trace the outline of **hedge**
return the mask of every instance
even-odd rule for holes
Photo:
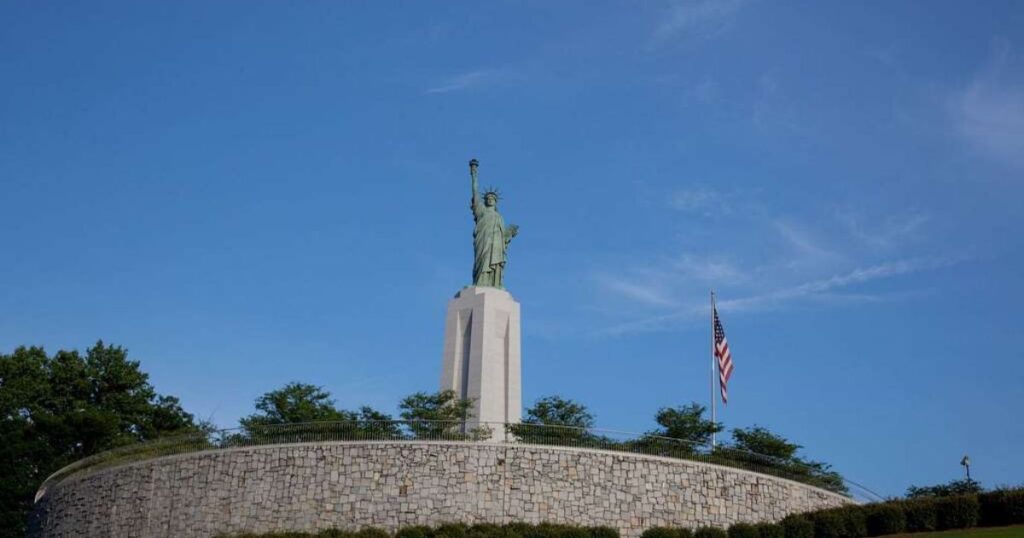
[[[1024,523],[1024,488],[996,490],[988,493],[889,501],[864,505],[851,505],[788,516],[778,523],[735,523],[728,530],[712,527],[702,527],[692,531],[686,528],[652,527],[642,533],[641,538],[862,538],[895,534],[966,528],[977,526],[1004,526]],[[590,527],[544,523],[535,525],[526,523],[510,523],[505,525],[448,523],[436,527],[414,526],[400,528],[393,538],[619,538],[618,529],[604,526]],[[379,529],[367,528],[359,531],[328,530],[317,533],[287,532],[231,535],[236,538],[391,538],[391,534]]]
[[[728,538],[727,532],[721,528],[704,526],[699,528],[694,531],[694,538]]]
[[[856,538],[882,536],[892,534],[951,530],[981,526],[985,527],[1024,524],[1024,488],[997,490],[985,493],[897,500],[864,505],[852,505],[787,516],[780,522],[785,538]],[[777,538],[762,535],[758,538]]]
[[[976,526],[979,518],[980,505],[976,495],[965,495],[961,496],[941,497],[935,499],[935,504],[937,515],[937,530],[943,530],[967,528]]]
[[[1002,489],[977,495],[980,506],[979,526],[1004,526],[1018,524],[1024,524],[1024,488],[1016,489]]]
[[[586,527],[545,523],[534,525],[523,523],[513,523],[502,525],[483,523],[470,526],[460,523],[448,523],[433,528],[424,526],[413,526],[401,528],[394,534],[394,538],[620,538],[617,529],[605,526]],[[377,528],[365,528],[356,532],[337,529],[325,530],[313,533],[299,532],[276,532],[261,534],[248,534],[220,535],[226,538],[392,538],[392,534]],[[688,529],[668,529],[672,532],[671,536],[662,536],[650,538],[692,538]]]
[[[791,515],[784,518],[781,523],[784,531],[785,538],[814,538],[814,524],[807,518],[801,515]]]
[[[906,529],[906,516],[903,507],[897,503],[880,503],[878,504],[865,506],[867,536],[872,537],[892,534],[903,533]]]
[[[912,533],[934,531],[937,527],[937,515],[935,509],[935,499],[931,498],[910,500],[903,502],[897,504],[904,509],[906,524],[906,531]]]
[[[728,532],[728,538],[760,538],[758,530],[753,525],[744,523],[738,523],[729,527]]]
[[[758,538],[785,538],[784,528],[781,525],[773,523],[763,523],[755,525]]]

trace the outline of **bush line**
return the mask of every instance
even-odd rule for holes
[[[1024,524],[1024,488],[997,490],[978,494],[899,500],[861,505],[850,505],[788,516],[778,523],[734,524],[726,530],[714,527],[687,528],[653,527],[643,532],[641,538],[864,538],[894,534]],[[220,535],[220,538],[620,538],[618,530],[610,527],[590,527],[544,523],[535,525],[524,523],[464,525],[458,522],[433,527],[415,526],[401,528],[393,535],[380,529],[368,528],[357,531],[333,529],[316,532],[277,532],[258,534]]]

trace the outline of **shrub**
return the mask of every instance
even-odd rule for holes
[[[728,533],[723,529],[715,527],[699,527],[694,533],[694,538],[728,538]]]
[[[618,530],[614,528],[605,526],[598,526],[589,528],[590,538],[621,538]]]
[[[446,523],[440,525],[433,530],[433,538],[465,538],[468,531],[468,526],[462,523]]]
[[[785,538],[784,528],[781,525],[772,523],[760,523],[755,526],[758,538]]]
[[[345,530],[333,528],[320,531],[315,536],[318,538],[352,538],[353,533]]]
[[[523,538],[529,536],[533,528],[533,526],[528,523],[522,522],[512,522],[504,525],[503,528],[505,530],[506,536],[513,538]]]
[[[974,527],[978,523],[980,509],[979,502],[976,495],[943,497],[936,499],[937,529],[942,530]]]
[[[805,517],[798,515],[791,515],[785,517],[780,523],[783,529],[785,538],[814,538],[814,526],[812,521]]]
[[[433,532],[431,528],[424,526],[412,526],[408,527],[401,527],[395,534],[395,538],[432,538]]]
[[[847,538],[844,518],[835,510],[823,510],[810,514],[814,529],[813,538]]]
[[[641,538],[678,538],[677,530],[672,528],[664,527],[652,527],[647,529],[641,534]]]
[[[675,529],[676,533],[676,538],[694,538],[693,533],[689,528],[679,528]]]
[[[573,531],[574,527],[566,525],[547,523],[542,523],[523,531],[523,538],[570,538],[570,532],[573,538],[580,536]]]
[[[937,517],[935,499],[917,499],[903,502],[903,506],[906,520],[906,532],[919,532],[934,531],[937,527]]]
[[[906,518],[902,503],[894,502],[886,502],[865,507],[866,515],[866,524],[867,536],[877,536],[900,533],[906,531]]]
[[[560,538],[591,538],[591,535],[589,529],[577,526],[565,526],[560,534]]]
[[[1002,489],[978,495],[980,510],[978,526],[1004,526],[1024,523],[1024,488],[1016,489]]]
[[[843,521],[844,535],[847,538],[862,538],[867,536],[866,516],[866,512],[863,506],[857,505],[848,505],[841,508],[836,509]]]
[[[744,523],[736,523],[729,527],[728,532],[728,538],[759,538],[759,534],[757,530],[753,525]]]
[[[371,527],[367,527],[360,530],[353,534],[353,538],[391,538],[390,534],[383,530],[378,528]]]

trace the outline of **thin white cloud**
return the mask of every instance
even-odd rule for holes
[[[720,193],[711,189],[701,188],[693,188],[695,189],[678,190],[672,193],[668,201],[670,207],[676,210],[687,212],[697,212],[706,213],[723,206],[723,199]]]
[[[614,277],[609,275],[599,275],[598,280],[599,284],[607,290],[634,301],[651,306],[670,306],[674,304],[667,291],[657,284],[642,284],[636,279]]]
[[[845,290],[850,287],[867,283],[937,269],[955,263],[959,260],[945,258],[910,258],[882,263],[837,274],[827,278],[808,281],[797,285],[779,288],[771,291],[737,298],[719,298],[718,309],[736,312],[759,311],[779,308],[793,302],[811,300],[832,304],[838,303],[842,304],[886,301],[907,297],[907,292],[875,293],[851,292]],[[624,322],[606,328],[600,332],[607,335],[617,335],[665,330],[674,325],[695,320],[708,315],[709,306],[703,302],[694,302],[674,308],[670,311]]]
[[[654,42],[663,42],[673,39],[685,37],[690,37],[703,39],[713,37],[724,31],[732,21],[734,16],[744,4],[744,0],[680,0],[672,3],[654,33]]]
[[[604,273],[596,275],[594,279],[601,290],[614,297],[646,307],[673,307],[679,304],[678,297],[686,295],[684,288],[695,286],[706,287],[713,285],[733,285],[747,281],[748,277],[730,261],[723,258],[684,255],[674,259],[667,258],[643,267],[634,267],[622,276]]]
[[[718,257],[699,257],[691,255],[682,255],[671,265],[675,272],[674,278],[697,280],[718,285],[731,285],[748,280],[748,276],[732,262],[726,259]]]
[[[795,259],[791,260],[791,264],[799,261],[804,264],[815,263],[832,260],[837,257],[836,253],[822,245],[820,240],[813,231],[792,220],[776,219],[773,224],[780,237],[801,256],[800,260]]]
[[[741,298],[721,301],[723,308],[727,307],[736,310],[754,310],[778,305],[784,302],[811,297],[822,297],[841,289],[854,285],[938,268],[951,264],[951,259],[928,259],[924,258],[899,260],[853,270],[847,273],[837,275],[824,279],[816,280],[762,294]],[[881,296],[873,295],[876,299]]]
[[[1024,166],[1024,83],[1020,80],[1007,80],[1013,70],[1008,67],[1011,63],[1009,46],[1004,43],[997,43],[989,65],[975,76],[965,89],[954,97],[952,108],[953,119],[959,134],[974,147],[997,160],[1016,166]]]
[[[444,79],[437,84],[426,90],[426,93],[433,94],[445,93],[470,89],[487,83],[493,81],[498,71],[491,69],[481,69],[460,74]]]
[[[870,224],[865,223],[865,218],[853,212],[845,210],[838,210],[835,217],[846,227],[852,237],[861,243],[873,248],[888,249],[899,247],[917,234],[923,225],[927,223],[929,219],[926,215],[912,211],[890,216]]]

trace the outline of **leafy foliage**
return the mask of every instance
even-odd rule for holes
[[[240,419],[240,423],[245,432],[244,436],[228,441],[237,443],[249,440],[288,442],[312,441],[328,436],[332,439],[392,439],[402,437],[397,425],[391,422],[392,417],[364,405],[357,412],[336,408],[330,393],[319,386],[297,382],[292,382],[278,389],[265,393],[256,399],[255,406],[258,412]],[[320,422],[334,422],[326,431],[316,424]]]
[[[533,524],[516,522],[503,525],[480,523],[469,526],[462,523],[447,523],[434,528],[422,526],[399,528],[393,538],[620,538],[617,529],[606,527],[587,527],[547,523]],[[391,538],[387,532],[376,528],[365,528],[358,531],[348,531],[340,529],[328,529],[315,532],[284,532],[229,534],[220,535],[219,538]],[[671,538],[689,538],[688,531],[685,536],[673,534]]]
[[[510,424],[506,426],[508,432],[523,442],[569,446],[595,444],[596,438],[587,430],[593,426],[594,418],[584,405],[570,399],[564,399],[556,395],[538,399],[531,408],[526,410],[526,416],[520,424]]]
[[[296,382],[292,382],[279,389],[268,392],[256,399],[255,406],[259,412],[239,420],[242,427],[247,429],[258,426],[301,423],[323,421],[336,421],[353,420],[357,417],[337,409],[329,393],[318,386]]]
[[[23,536],[35,490],[48,475],[73,461],[107,449],[178,433],[198,431],[193,417],[182,409],[177,398],[156,393],[136,361],[128,360],[127,350],[99,341],[83,355],[76,351],[59,351],[50,357],[41,347],[19,347],[11,354],[0,354],[0,436],[4,441],[0,446],[0,491],[0,537]]]
[[[408,421],[407,425],[415,438],[426,439],[441,439],[482,438],[489,435],[489,428],[483,427],[467,432],[461,432],[458,424],[472,417],[473,399],[460,399],[453,390],[445,390],[435,393],[417,392],[403,399],[399,406],[401,410],[400,416],[403,420]]]
[[[556,395],[539,398],[532,407],[526,410],[526,417],[522,422],[528,424],[556,425],[580,428],[593,428],[594,418],[584,405],[570,399],[564,399]]]
[[[867,532],[867,536],[877,536],[901,533],[905,531],[906,527],[906,517],[902,506],[898,503],[878,503],[880,504],[869,505],[865,507]]]
[[[760,523],[755,526],[759,538],[786,538],[783,527],[779,524],[773,523]]]
[[[907,489],[906,498],[938,497],[942,497],[963,495],[980,493],[983,489],[978,482],[971,479],[964,479],[962,480],[954,480],[948,483],[930,486],[911,486]]]
[[[736,523],[728,528],[728,538],[761,538],[757,528],[753,525],[745,523]]]
[[[732,431],[733,447],[725,447],[715,450],[714,458],[727,465],[749,468],[754,471],[769,472],[840,493],[846,493],[847,489],[840,474],[832,470],[830,464],[799,458],[797,452],[801,446],[791,442],[761,426],[755,426],[748,428],[737,428]]]
[[[728,535],[726,531],[720,528],[714,527],[699,527],[694,532],[694,538],[728,538]]]
[[[780,523],[784,530],[785,538],[814,538],[814,524],[808,518],[801,515],[788,515]]]
[[[967,528],[976,526],[979,518],[980,505],[976,494],[940,497],[936,499],[936,512],[938,516],[938,530],[943,530]]]
[[[649,434],[683,440],[696,445],[704,445],[709,443],[713,434],[721,432],[724,428],[721,423],[703,418],[707,408],[696,402],[687,405],[676,407],[665,407],[658,410],[655,416],[656,421],[662,428]]]
[[[1016,489],[999,489],[978,495],[980,507],[980,514],[979,526],[1000,526],[1018,524],[1024,524],[1024,488]]]
[[[733,429],[732,434],[735,448],[782,460],[794,460],[797,451],[803,446],[792,443],[763,427],[757,425],[745,429],[741,428]]]

